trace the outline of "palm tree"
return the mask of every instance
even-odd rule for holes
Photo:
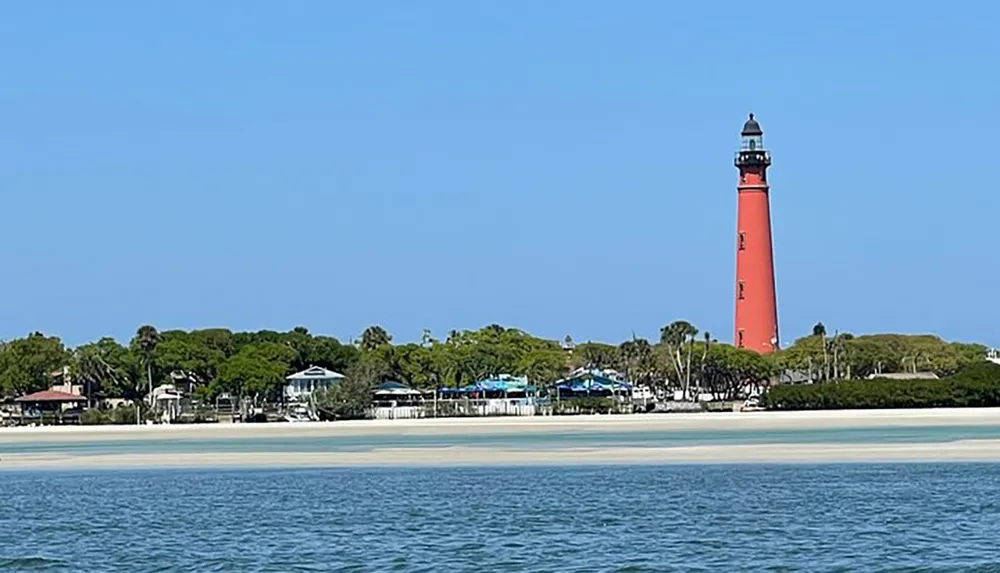
[[[826,335],[826,328],[822,322],[818,322],[813,326],[812,331],[812,336],[825,337]]]
[[[687,399],[690,382],[690,368],[692,347],[695,337],[699,330],[687,321],[677,320],[661,329],[661,343],[669,350],[678,380],[682,386],[684,399]]]
[[[421,341],[421,345],[425,347],[429,347],[438,342],[433,336],[430,329],[424,328],[422,332]]]
[[[86,347],[75,350],[72,365],[72,372],[74,377],[84,382],[89,407],[93,407],[93,403],[95,391],[100,394],[107,392],[109,388],[117,386],[128,377],[109,363],[97,348]]]
[[[704,343],[700,367],[699,394],[705,386],[706,374],[706,364],[711,343],[711,336],[709,331],[705,331],[703,334]]]
[[[149,400],[152,400],[153,381],[152,372],[152,368],[154,360],[154,353],[160,340],[160,336],[156,328],[150,325],[143,325],[137,331],[135,341],[141,357],[146,369],[149,395]]]
[[[365,351],[372,350],[391,343],[392,337],[383,327],[377,325],[366,328],[362,333],[360,345],[360,349]]]
[[[636,337],[633,332],[633,339],[622,343],[619,347],[621,369],[630,383],[638,385],[649,383],[649,379],[652,375],[653,366],[652,361],[652,348],[647,340]]]

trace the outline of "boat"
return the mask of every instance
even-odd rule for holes
[[[310,422],[318,420],[313,413],[306,407],[301,405],[295,405],[290,407],[283,417],[285,421],[294,423],[303,422]]]

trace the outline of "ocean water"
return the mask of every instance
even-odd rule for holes
[[[148,571],[171,572],[317,571],[622,572],[698,571],[937,572],[1000,572],[1000,464],[833,464],[829,465],[697,465],[580,467],[275,470],[188,470],[0,473],[0,571]]]

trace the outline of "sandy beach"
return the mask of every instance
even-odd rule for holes
[[[694,463],[914,461],[1000,461],[1000,439],[970,439],[945,442],[871,443],[818,443],[698,444],[669,447],[561,447],[547,448],[482,446],[392,447],[393,436],[537,436],[541,441],[546,433],[577,433],[614,434],[699,431],[801,431],[847,429],[966,427],[1000,427],[1000,409],[940,409],[928,410],[831,411],[504,418],[461,418],[323,423],[232,424],[172,426],[121,426],[10,428],[0,430],[0,470],[186,467],[313,467],[336,466],[463,465]],[[164,441],[233,440],[358,437],[378,437],[382,446],[361,451],[324,451],[156,452],[155,442]],[[109,452],[46,452],[45,444],[109,445]],[[153,443],[150,452],[114,452],[114,446],[136,440]]]

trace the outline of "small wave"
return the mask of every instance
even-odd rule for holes
[[[34,556],[28,557],[6,558],[0,557],[0,570],[12,569],[21,570],[29,569],[30,570],[43,570],[67,565],[66,561],[59,559]]]

